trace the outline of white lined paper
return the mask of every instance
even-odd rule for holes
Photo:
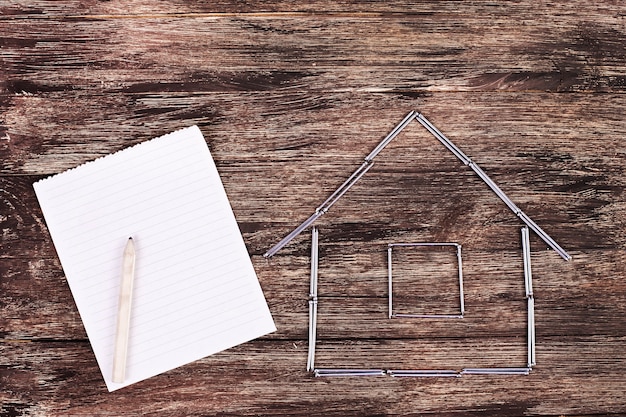
[[[276,329],[211,154],[198,127],[193,126],[120,151],[35,183],[34,188],[55,246],[108,390],[112,391],[267,334]],[[126,376],[124,383],[112,383],[113,351],[123,249],[129,236],[134,239],[137,255]]]

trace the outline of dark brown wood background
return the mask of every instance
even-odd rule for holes
[[[0,1],[0,416],[119,416],[484,414],[489,416],[626,414],[626,175],[626,118],[626,5],[623,1],[493,2],[249,1],[71,1]],[[315,378],[306,372],[310,234],[304,233],[268,262],[260,255],[310,214],[360,163],[363,157],[413,108],[422,112],[499,183],[502,189],[574,257],[566,263],[533,234],[531,238],[536,303],[537,365],[529,376],[466,376],[457,379]],[[276,333],[112,393],[107,393],[31,186],[38,179],[187,125],[198,124],[210,146],[277,325]],[[461,164],[416,122],[379,155],[371,172],[320,220],[321,255],[318,366],[424,367],[516,366],[525,365],[525,308],[519,232],[520,222],[472,172]],[[463,244],[467,316],[463,320],[393,321],[386,320],[386,243],[416,241],[456,241]],[[434,309],[454,308],[447,293],[457,291],[448,279],[454,268],[443,254],[426,254],[415,271],[421,300]]]

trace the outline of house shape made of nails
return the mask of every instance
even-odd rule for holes
[[[311,280],[309,298],[309,351],[307,369],[317,376],[371,376],[386,375],[398,377],[422,377],[426,376],[457,377],[468,374],[527,375],[535,364],[535,336],[534,297],[532,289],[532,277],[530,259],[529,231],[533,231],[565,260],[571,260],[571,256],[514,203],[484,171],[431,123],[426,117],[416,111],[411,111],[365,158],[363,162],[346,181],[319,206],[315,210],[313,214],[263,255],[268,258],[275,254],[303,231],[308,228],[333,205],[355,184],[365,175],[373,165],[375,157],[412,121],[417,121],[462,162],[471,168],[525,225],[521,230],[521,234],[525,290],[527,305],[527,362],[525,366],[517,367],[498,367],[451,369],[423,369],[333,368],[318,368],[314,367],[315,355],[318,299],[317,295],[318,257],[318,245],[319,233],[317,227],[312,226],[311,265]],[[462,318],[464,314],[463,280],[461,246],[457,243],[449,242],[408,242],[388,244],[388,298],[389,318],[401,317],[410,318]],[[413,314],[398,314],[393,312],[393,250],[408,246],[449,246],[455,248],[458,263],[459,299],[460,308],[458,314],[447,315]]]

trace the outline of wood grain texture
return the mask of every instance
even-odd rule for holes
[[[0,416],[407,415],[623,415],[626,411],[626,280],[625,118],[626,96],[626,15],[621,0],[592,6],[585,2],[340,2],[196,1],[34,1],[0,2]],[[528,377],[466,376],[457,379],[315,378],[306,372],[310,235],[306,231],[269,261],[261,255],[314,211],[409,110],[418,109],[486,171],[514,201],[574,257],[567,263],[531,233],[537,336],[537,366]],[[36,180],[190,124],[199,124],[212,152],[278,329],[276,333],[112,393],[106,391],[31,185]],[[519,231],[521,223],[471,170],[464,166],[415,122],[379,154],[371,171],[320,219],[318,366],[422,367],[521,366],[525,364],[526,316]],[[387,320],[386,244],[400,241],[453,241],[463,244],[466,317],[460,320]],[[412,274],[397,301],[430,309],[455,308],[454,258],[437,254],[418,260],[398,258],[398,273]]]
[[[137,19],[17,20],[3,22],[0,37],[7,50],[4,68],[7,91],[15,93],[96,89],[138,92],[275,90],[281,88],[330,92],[352,90],[375,92],[399,91],[404,92],[465,90],[613,91],[624,91],[626,80],[622,72],[624,33],[619,31],[624,22],[572,22],[554,26],[555,21],[523,24],[476,14],[476,20],[462,26],[449,17],[416,19],[411,17],[275,17],[201,17],[187,19],[160,17]]]

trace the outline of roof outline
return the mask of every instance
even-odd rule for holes
[[[571,257],[563,248],[542,229],[508,197],[496,183],[470,158],[438,129],[422,114],[412,109],[404,118],[364,159],[364,161],[321,205],[316,208],[314,213],[280,241],[267,251],[263,256],[268,259],[273,256],[303,231],[313,224],[316,220],[324,214],[355,184],[367,173],[374,163],[374,158],[408,125],[415,119],[465,165],[470,167],[500,199],[504,202],[507,207],[549,246],[559,254],[565,261],[570,261]]]

